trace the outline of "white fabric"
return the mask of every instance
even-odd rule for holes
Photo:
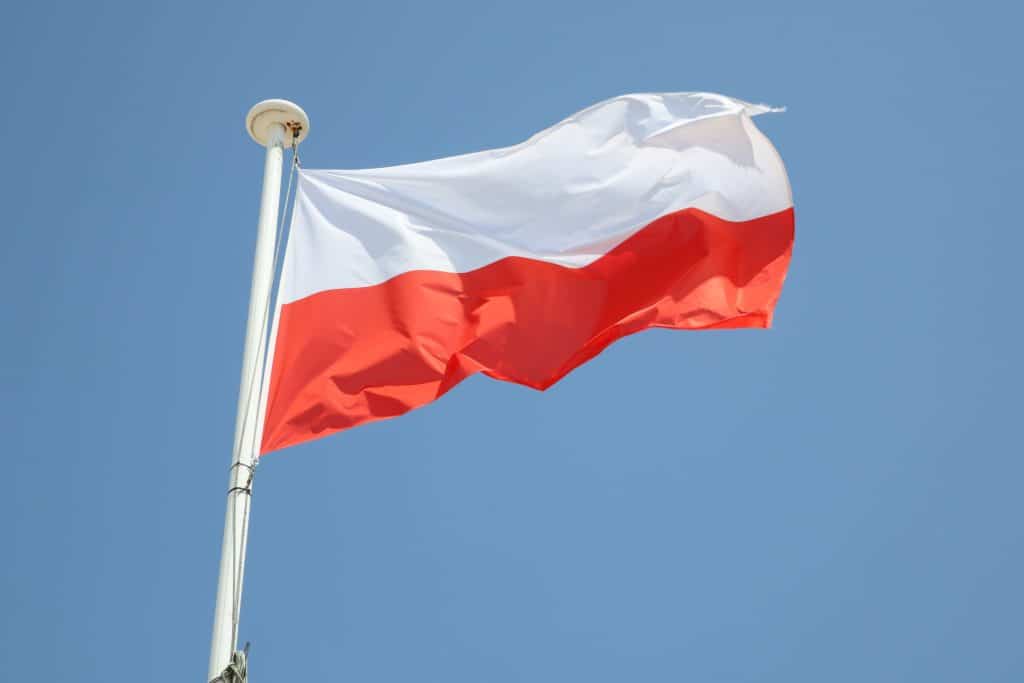
[[[284,304],[324,290],[375,285],[411,269],[465,272],[509,256],[522,256],[573,267],[585,266],[658,217],[691,206],[731,221],[745,221],[778,212],[793,205],[784,166],[773,146],[749,117],[772,110],[707,92],[627,95],[596,104],[515,146],[413,164],[366,170],[305,170],[300,173],[279,301]]]

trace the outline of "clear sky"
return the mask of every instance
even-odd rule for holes
[[[0,678],[12,681],[204,681],[263,154],[243,130],[244,113],[261,98],[286,97],[302,104],[314,122],[302,155],[307,168],[381,166],[509,145],[596,101],[627,92],[709,90],[790,109],[757,119],[787,162],[795,197],[798,240],[773,331],[647,332],[621,342],[544,394],[477,376],[424,410],[267,456],[257,479],[242,629],[256,680],[502,682],[1024,681],[1024,541],[1020,291],[1022,164],[1019,10],[1011,3],[549,2],[11,3],[0,48],[5,149],[0,277],[4,299],[0,351]]]

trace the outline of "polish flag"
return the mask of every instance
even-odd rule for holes
[[[626,95],[594,105],[512,147],[381,169],[300,171],[271,340],[261,454],[376,420],[396,416],[435,400],[474,372],[543,390],[623,336],[654,327],[678,329],[768,328],[790,259],[795,227],[791,192],[784,166],[774,146],[755,126],[751,117],[773,110],[708,92]]]

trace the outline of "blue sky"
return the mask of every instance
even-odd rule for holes
[[[1024,681],[1021,403],[1020,300],[1022,141],[1017,8],[1010,3],[747,3],[708,3],[76,3],[11,5],[1,47],[7,163],[0,168],[6,217],[0,260],[4,310],[0,350],[0,428],[5,436],[0,493],[0,669],[8,680],[201,680],[205,673],[263,153],[244,133],[243,114],[258,100],[283,96],[302,104],[314,122],[302,156],[307,167],[376,167],[512,144],[593,102],[630,91],[709,90],[790,108],[757,120],[788,163],[798,216],[795,256],[773,330],[689,333],[653,331],[624,340],[544,394],[476,377],[421,411],[268,456],[257,481],[242,629],[257,680],[446,681]]]

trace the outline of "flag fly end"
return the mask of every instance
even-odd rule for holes
[[[289,101],[281,99],[269,99],[258,103],[251,108],[246,117],[246,127],[252,139],[262,146],[267,146],[271,136],[271,130],[274,124],[279,124],[292,133],[285,136],[284,147],[288,148],[303,141],[308,134],[309,128],[309,118],[301,107]]]

